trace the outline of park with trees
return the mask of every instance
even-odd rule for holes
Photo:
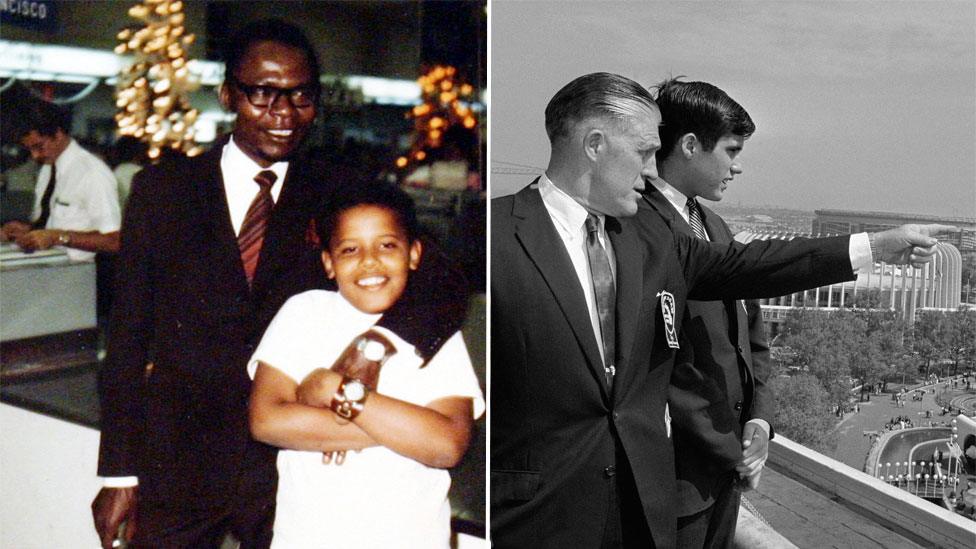
[[[832,310],[799,308],[789,313],[777,342],[782,345],[773,352],[771,381],[777,394],[776,430],[789,438],[823,453],[830,453],[836,446],[836,438],[831,432],[840,415],[851,406],[852,400],[870,399],[872,394],[893,392],[929,379],[933,374],[941,378],[972,372],[976,358],[976,310],[964,307],[953,311],[917,310],[914,323],[909,323],[896,311],[878,307],[878,296],[866,291],[846,308]]]

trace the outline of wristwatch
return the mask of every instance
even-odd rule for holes
[[[59,245],[66,246],[70,245],[70,234],[66,231],[61,231],[58,235],[57,242]]]
[[[364,404],[369,392],[368,389],[360,380],[344,376],[330,404],[330,409],[339,416],[348,420],[352,420],[362,411]]]

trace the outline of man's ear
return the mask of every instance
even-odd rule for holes
[[[218,98],[221,105],[226,111],[235,112],[228,82],[226,80],[218,87]]]
[[[686,133],[680,137],[678,143],[681,153],[686,159],[690,159],[693,154],[697,151],[703,151],[702,147],[697,137],[694,133]]]
[[[605,132],[602,129],[596,128],[591,129],[585,134],[583,143],[586,156],[591,160],[595,160],[603,152],[607,145]]]
[[[322,263],[327,276],[330,280],[335,278],[335,273],[331,256],[327,250],[323,250],[321,256]]]

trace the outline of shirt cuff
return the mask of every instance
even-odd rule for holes
[[[771,426],[767,421],[758,418],[754,418],[746,422],[747,424],[751,423],[756,425],[762,429],[766,434],[768,440],[771,430]]]
[[[103,486],[107,488],[125,488],[138,486],[138,476],[127,476],[125,477],[103,477]]]
[[[869,238],[866,232],[851,235],[849,242],[849,254],[853,272],[868,272],[873,267],[874,259],[871,254]]]

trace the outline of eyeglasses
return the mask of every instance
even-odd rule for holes
[[[232,82],[234,86],[243,92],[249,102],[255,107],[268,107],[274,104],[281,95],[285,96],[292,107],[297,108],[305,108],[314,106],[318,96],[318,91],[314,85],[307,85],[285,88],[263,85],[248,85],[234,79]]]

